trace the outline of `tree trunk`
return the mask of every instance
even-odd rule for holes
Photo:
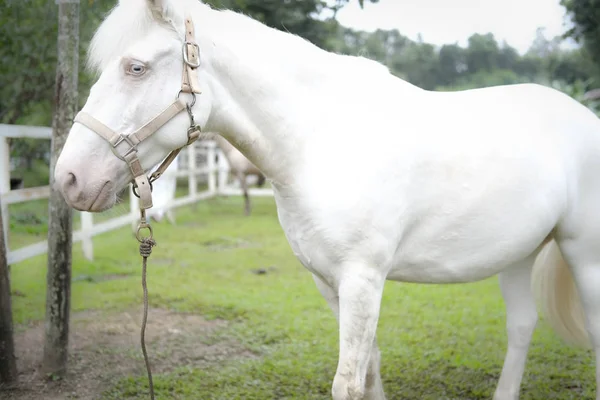
[[[60,193],[54,189],[54,170],[56,162],[68,135],[77,106],[78,58],[79,36],[79,0],[57,0],[59,25],[58,32],[58,54],[56,80],[56,91],[50,169],[50,186],[51,190],[49,202],[47,290],[43,368],[44,373],[63,377],[67,370],[71,281],[72,243],[72,210],[65,202]]]
[[[16,382],[18,375],[17,376],[16,360],[14,350],[11,297],[9,268],[7,262],[7,249],[4,235],[2,214],[0,211],[0,383],[4,383],[8,384]]]

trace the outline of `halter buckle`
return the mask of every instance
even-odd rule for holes
[[[129,136],[130,135],[119,134],[119,136],[115,143],[113,145],[115,148],[120,144],[124,142],[125,142],[130,145],[131,148],[135,148],[135,144],[134,144]]]
[[[140,194],[138,190],[138,185],[136,181],[134,180],[131,182],[132,186],[132,191],[134,195],[138,198],[140,198]],[[158,177],[154,178],[156,179],[151,180],[149,179],[148,181],[150,186],[150,190],[152,193],[153,189],[153,183]]]
[[[123,160],[129,155],[134,152],[137,152],[136,144],[132,141],[129,135],[119,134],[118,138],[112,145],[111,149],[115,155],[119,158]],[[127,143],[130,147],[122,154],[117,153],[117,147],[123,142]]]
[[[183,58],[185,63],[192,68],[196,68],[200,66],[200,61],[199,56],[200,52],[198,44],[193,42],[185,41],[183,44],[182,50]],[[189,60],[189,50],[188,46],[192,46],[193,50],[195,50],[198,58],[195,62]]]

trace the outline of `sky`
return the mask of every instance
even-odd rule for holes
[[[372,4],[365,0],[364,10],[359,7],[358,1],[354,0],[338,12],[337,19],[341,24],[359,30],[372,31],[376,29],[396,29],[402,34],[416,41],[419,32],[425,42],[440,45],[448,43],[456,43],[465,46],[468,38],[471,34],[492,32],[499,43],[504,40],[522,54],[526,52],[535,38],[537,27],[545,27],[545,36],[550,39],[565,32],[569,27],[565,9],[560,4],[560,0],[379,0],[379,3]],[[567,47],[572,47],[573,43],[565,43]]]

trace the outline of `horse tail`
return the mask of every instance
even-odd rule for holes
[[[571,271],[560,250],[555,240],[551,240],[544,247],[536,259],[532,273],[532,289],[537,301],[541,306],[544,315],[557,334],[569,343],[586,347],[591,346],[585,323],[585,315]]]

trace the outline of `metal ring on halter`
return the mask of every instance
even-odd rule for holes
[[[135,235],[137,240],[141,243],[146,239],[153,239],[153,232],[152,227],[148,224],[144,223],[139,225],[138,226],[138,227]],[[145,229],[149,230],[149,236],[147,237],[142,237],[141,235],[141,231]]]
[[[134,180],[132,183],[132,190],[134,195],[138,198],[140,198],[139,192],[137,190],[137,185]],[[149,180],[150,188],[151,193],[153,191],[153,187],[152,182],[154,182]]]
[[[195,105],[196,101],[196,94],[193,92],[189,93],[182,90],[180,90],[177,95],[176,98],[179,99],[182,92],[183,93],[187,93],[191,95],[192,97],[192,101],[190,105],[190,103],[186,103],[189,107],[193,107]]]
[[[161,175],[162,174],[155,175],[156,171],[148,177],[149,184],[150,182],[151,190],[152,192],[153,186],[152,188],[152,183],[156,181]]]

